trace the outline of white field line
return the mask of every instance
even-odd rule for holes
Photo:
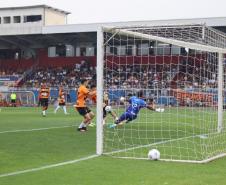
[[[170,159],[159,159],[160,161],[171,162],[189,163],[200,164],[202,164],[207,163],[220,158],[226,157],[226,153],[221,153],[223,154],[220,154],[216,156],[202,160],[198,161],[199,160],[182,160],[178,159],[180,160]],[[126,157],[118,157],[116,158],[124,159],[139,160],[150,160],[146,157],[147,158],[142,158]]]
[[[219,133],[217,132],[213,132],[215,133],[201,134],[192,136],[177,138],[169,140],[161,141],[154,143],[153,143],[146,145],[139,146],[131,148],[123,149],[111,152],[104,153],[104,155],[109,155],[117,153],[126,152],[126,151],[135,150],[141,148],[153,146],[159,144],[164,144],[170,142],[178,141],[180,140],[192,138],[199,137],[200,139],[204,139],[210,135],[214,135]],[[226,153],[223,153],[216,156],[206,159],[200,161],[190,160],[182,160],[164,159],[160,159],[161,161],[172,162],[176,162],[193,163],[199,163],[201,164],[209,162],[213,160],[221,158],[226,156]],[[130,159],[143,159],[147,160],[147,158],[143,158],[125,157],[117,157],[115,158]],[[205,138],[203,137],[204,135],[205,137]],[[114,155],[113,157],[115,157]]]
[[[43,128],[29,129],[19,130],[15,130],[1,131],[0,134],[8,133],[12,133],[25,132],[40,131],[44,130],[57,129],[71,127],[76,126],[74,125],[67,125],[69,126],[65,126],[53,127],[47,127]]]
[[[25,174],[26,173],[39,171],[52,168],[66,165],[71,164],[77,163],[83,161],[98,157],[100,155],[91,155],[83,158],[81,158],[74,160],[68,161],[60,163],[53,164],[40,167],[28,169],[26,170],[12,172],[10,173],[0,174],[0,178],[4,177],[13,176],[21,174]]]
[[[42,115],[40,113],[38,114],[34,112],[28,112],[21,110],[23,111],[19,110],[14,111],[16,110],[9,112],[1,110],[0,112],[2,113],[13,114],[20,114],[24,113],[29,114]],[[53,112],[47,112],[46,114],[47,116],[52,114],[57,115]]]

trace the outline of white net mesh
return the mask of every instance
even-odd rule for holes
[[[35,94],[31,91],[0,91],[0,106],[4,106],[9,107],[7,106],[12,106],[12,104],[11,97],[10,97],[12,93],[14,93],[16,94],[16,98],[15,105],[18,106],[28,106],[26,107],[34,106],[38,106],[36,105],[36,101]]]
[[[218,123],[218,60],[219,56],[218,51],[223,51],[226,46],[226,36],[222,33],[202,25],[182,25],[180,26],[144,27],[120,28],[110,30],[104,33],[105,47],[104,84],[104,90],[108,92],[111,100],[111,105],[119,116],[124,112],[129,105],[123,105],[119,100],[121,96],[126,97],[131,93],[135,95],[142,94],[142,98],[146,99],[152,97],[155,101],[158,107],[164,107],[165,111],[161,113],[144,109],[139,112],[136,119],[124,125],[112,129],[104,127],[104,153],[118,157],[135,158],[146,159],[148,151],[156,147],[161,153],[161,159],[171,160],[194,161],[203,161],[222,154],[226,153],[226,133],[224,128],[217,133]],[[109,123],[114,121],[109,118],[107,121]]]

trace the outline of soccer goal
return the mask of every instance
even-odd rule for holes
[[[159,149],[161,156],[161,160],[201,163],[204,163],[226,155],[226,136],[224,104],[226,100],[224,96],[226,92],[224,84],[226,67],[225,69],[224,57],[226,53],[226,35],[215,29],[202,25],[169,25],[165,26],[148,26],[108,28],[100,28],[97,37],[97,89],[98,93],[97,110],[97,153],[123,158],[146,159],[149,149]],[[110,104],[119,117],[126,109],[128,104],[120,102],[120,96],[126,97],[130,94],[136,95],[141,92],[143,99],[153,99],[157,107],[165,108],[165,112],[157,112],[146,109],[142,109],[133,121],[115,128],[110,128],[106,125],[102,126],[102,103],[103,91],[108,92],[110,99]],[[107,123],[115,122],[109,117]]]
[[[33,106],[37,106],[36,104],[36,100],[35,95],[33,91],[21,91],[15,90],[17,91],[0,91],[0,106],[12,106],[10,95],[13,93],[17,94],[16,95],[16,99],[15,104],[17,106],[26,106],[28,107]]]

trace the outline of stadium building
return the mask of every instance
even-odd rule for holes
[[[80,77],[86,77],[91,79],[95,77],[95,72],[97,49],[97,31],[100,26],[113,27],[144,26],[184,25],[193,25],[204,24],[226,33],[226,17],[189,19],[167,20],[141,21],[105,23],[79,24],[67,24],[67,17],[69,12],[45,5],[37,5],[33,6],[0,8],[0,90],[6,92],[16,88],[21,90],[22,88],[30,89],[34,92],[37,99],[37,91],[33,88],[38,88],[43,79],[47,80],[53,88],[63,84],[69,89],[73,89],[78,85]],[[106,54],[110,56],[112,55],[120,57],[120,60],[128,63],[132,63],[132,58],[136,56],[149,57],[153,55],[158,55],[161,61],[162,49],[165,47],[169,48],[170,46],[163,45],[156,50],[142,48],[153,48],[162,43],[152,42],[150,43],[136,43],[135,45],[127,47],[116,43],[114,47],[106,47]],[[168,50],[168,55],[178,55],[182,54],[185,48],[174,47]],[[74,102],[76,98],[74,90],[69,92],[70,101]],[[54,90],[51,95],[54,96]]]

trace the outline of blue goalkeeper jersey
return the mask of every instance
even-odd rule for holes
[[[143,100],[135,96],[132,96],[129,100],[130,105],[129,106],[126,111],[126,112],[130,113],[134,115],[137,115],[139,112],[141,108],[143,108],[147,107],[147,103]]]

